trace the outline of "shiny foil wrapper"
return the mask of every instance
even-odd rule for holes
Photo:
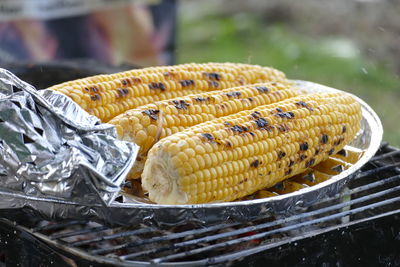
[[[38,188],[36,182],[39,176],[31,172],[22,178],[17,172],[13,172],[16,176],[8,174],[4,175],[11,184],[2,181],[1,188],[13,188],[18,190],[1,192],[1,199],[0,204],[2,208],[24,208],[51,219],[84,219],[98,221],[111,225],[125,225],[146,224],[160,227],[164,226],[191,223],[206,225],[214,224],[226,221],[250,221],[264,215],[284,216],[289,213],[296,212],[296,208],[300,206],[308,206],[328,196],[334,195],[344,189],[346,183],[357,174],[359,169],[375,154],[379,147],[382,139],[383,131],[381,123],[375,112],[364,102],[356,97],[362,107],[363,117],[361,123],[361,129],[356,137],[348,146],[364,151],[358,162],[342,172],[319,184],[290,193],[282,195],[260,199],[222,203],[190,205],[162,205],[147,203],[140,199],[129,195],[123,194],[111,201],[119,187],[127,168],[131,166],[132,154],[135,149],[134,145],[116,141],[112,130],[106,125],[98,125],[96,120],[89,116],[66,98],[60,96],[54,97],[52,92],[44,92],[39,94],[53,106],[47,109],[58,121],[67,125],[74,122],[74,129],[83,129],[83,135],[73,136],[86,146],[77,148],[82,154],[63,160],[54,159],[52,163],[56,168],[58,175],[52,175],[53,169],[46,176],[44,171],[40,182],[47,185]],[[295,85],[306,93],[317,92],[334,92],[339,90],[310,82],[302,81],[294,81]],[[103,201],[108,204],[100,203],[74,192],[82,192],[81,184],[83,180],[90,185],[85,190],[91,189],[103,197]],[[61,142],[50,135],[42,147],[52,147]],[[58,106],[67,106],[68,112],[62,112]],[[86,163],[91,160],[96,160],[90,169]],[[32,95],[35,99],[37,93],[26,91],[27,95]],[[56,178],[47,183],[47,176]],[[34,183],[29,186],[30,190],[26,189],[27,182]],[[9,149],[11,159],[15,152]],[[83,161],[76,165],[77,157]],[[26,149],[26,158],[31,156]],[[109,149],[102,149],[108,143]],[[101,178],[95,170],[101,171]],[[102,129],[98,131],[91,131],[96,128]],[[60,198],[48,197],[54,195]],[[38,112],[34,116],[41,116]],[[21,187],[25,183],[25,190]],[[76,147],[71,144],[72,150]],[[66,115],[71,112],[71,116]],[[94,153],[96,149],[101,148]]]
[[[56,210],[49,203],[60,201],[67,201],[78,202],[86,205],[99,204],[105,206],[109,205],[119,193],[121,186],[137,155],[138,147],[134,144],[117,140],[115,130],[111,125],[103,124],[95,117],[88,114],[67,97],[49,90],[38,91],[30,85],[22,81],[6,70],[0,68],[0,187],[4,194],[0,194],[0,208],[17,208],[30,206],[31,199],[44,198],[48,200],[36,209],[51,217]],[[12,199],[14,194],[26,196],[21,199]]]

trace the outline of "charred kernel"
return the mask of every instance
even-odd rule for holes
[[[292,167],[293,166],[295,162],[292,160],[290,160],[288,166],[288,167]]]
[[[129,90],[127,88],[123,88],[122,90],[124,94],[124,95],[128,95],[129,94]]]
[[[285,124],[281,124],[283,125],[277,125],[278,130],[281,132],[288,132],[289,130],[288,126]]]
[[[232,125],[230,123],[225,121],[224,123],[223,121],[224,126],[229,127]]]
[[[332,149],[328,151],[328,155],[332,155],[334,152],[334,148],[332,148]]]
[[[313,164],[314,166],[315,160],[316,159],[312,159],[308,161],[307,161],[305,165],[307,168],[312,166]]]
[[[96,86],[92,86],[91,89],[92,92],[98,92],[99,90]]]
[[[257,159],[253,161],[250,165],[251,167],[256,168],[259,166],[259,160]]]
[[[281,118],[286,118],[290,119],[294,118],[294,113],[292,112],[280,112],[274,115]]]
[[[89,89],[86,87],[83,89],[87,92],[89,92]]]
[[[347,129],[348,128],[344,125],[342,129],[342,133],[346,133]]]
[[[189,105],[185,100],[173,100],[171,101],[177,109],[183,109],[187,110]]]
[[[142,113],[148,116],[153,120],[157,120],[158,119],[158,115],[160,111],[160,110],[153,109],[150,109],[142,111]]]
[[[295,103],[296,105],[304,107],[311,111],[313,111],[313,108],[309,106],[306,102],[300,101]]]
[[[250,102],[253,102],[255,100],[251,97],[247,98]]]
[[[285,176],[290,175],[292,173],[292,169],[290,168],[285,172]]]
[[[317,155],[321,152],[319,151],[321,150],[317,149],[316,148],[315,155]]]
[[[232,144],[230,141],[226,141],[225,144],[226,147],[228,148],[232,148],[233,145]]]
[[[299,157],[300,161],[302,161],[306,159],[308,157],[304,154],[300,154]]]
[[[251,132],[248,133],[252,136],[255,136],[255,133]]]
[[[118,97],[123,97],[125,95],[122,89],[118,88],[117,90],[118,94]]]
[[[215,81],[211,81],[213,80],[209,81],[208,82],[210,87],[213,87],[218,88],[219,87],[219,83]]]
[[[300,150],[302,151],[304,151],[308,150],[309,146],[308,147],[308,142],[305,142],[300,144]]]
[[[269,89],[267,87],[263,86],[258,86],[254,88],[256,89],[261,93],[268,93],[269,91]]]
[[[278,158],[281,159],[286,156],[286,153],[283,151],[279,151],[278,154]]]
[[[322,134],[321,141],[322,144],[327,144],[329,140],[329,139],[328,135],[324,134],[323,136]]]
[[[282,112],[284,111],[280,108],[276,108],[276,111],[278,112]]]
[[[167,89],[166,88],[164,84],[163,83],[159,83],[159,89],[163,91]]]
[[[100,95],[96,94],[95,94],[91,96],[91,100],[94,101],[100,100],[101,99]]]
[[[235,91],[231,92],[225,93],[225,95],[231,98],[232,97],[240,97],[241,96],[241,92]]]
[[[259,118],[255,120],[255,122],[258,128],[265,128],[269,125],[268,121],[264,118]]]
[[[231,129],[234,133],[235,132],[241,133],[248,130],[248,128],[246,127],[241,126],[237,125],[233,125],[235,126],[231,127]]]
[[[121,83],[123,86],[127,86],[128,85],[128,81],[124,79],[122,81],[121,79]]]
[[[219,81],[221,79],[221,75],[218,73],[208,73],[206,72],[202,74],[205,74],[203,75],[211,79],[213,79]]]
[[[192,99],[198,102],[205,102],[206,100],[206,98],[200,97],[196,97]]]
[[[207,133],[203,133],[200,135],[208,141],[214,141],[214,138],[211,134]]]
[[[260,112],[256,111],[252,113],[251,112],[251,117],[255,119],[256,119],[260,118],[261,114]]]

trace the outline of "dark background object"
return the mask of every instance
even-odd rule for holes
[[[12,72],[20,78],[34,86],[38,89],[43,89],[55,84],[98,74],[113,73],[135,68],[138,66],[127,64],[116,66],[100,63],[94,60],[84,59],[79,59],[77,60],[67,60],[55,62],[41,63],[35,63],[23,62],[2,64],[0,67],[8,70]]]

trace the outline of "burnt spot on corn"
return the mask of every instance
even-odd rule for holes
[[[242,78],[241,77],[238,81],[240,85],[244,85],[245,84],[245,80]]]
[[[329,140],[328,135],[324,134],[323,134],[321,138],[321,143],[323,144],[327,144]]]
[[[305,167],[308,167],[306,168],[313,166],[315,162],[315,160],[313,157],[312,159],[306,162]]]
[[[255,135],[255,133],[251,132],[248,132],[248,134],[250,134],[253,138]]]
[[[142,111],[142,113],[148,116],[153,120],[158,120],[158,115],[160,111],[160,110],[153,109],[150,109]]]
[[[178,109],[182,109],[187,110],[189,105],[191,105],[184,100],[172,100],[171,103]]]
[[[299,102],[294,103],[299,106],[304,107],[311,111],[315,110],[307,104],[307,103],[303,101],[299,101]]]
[[[229,92],[224,94],[230,98],[237,98],[241,96],[241,92],[236,91],[232,91],[234,92]]]
[[[254,168],[257,168],[258,167],[260,163],[258,159],[254,160],[253,162],[251,162],[250,166]]]
[[[230,128],[233,132],[241,133],[246,132],[249,130],[248,128],[244,126],[234,125],[234,126]]]
[[[197,102],[205,102],[207,99],[203,97],[194,97],[193,100]]]
[[[301,143],[300,146],[300,150],[303,151],[307,151],[309,147],[308,142],[303,142],[305,143]]]
[[[254,99],[252,97],[248,97],[250,98],[246,98],[251,102],[254,102]]]
[[[158,89],[162,91],[166,90],[165,85],[162,83],[153,82],[148,84],[149,89]]]
[[[138,77],[131,77],[132,82],[136,84],[141,83],[142,83],[142,79]]]
[[[346,133],[347,129],[346,125],[344,125],[342,129],[342,133]]]
[[[320,149],[316,149],[315,151],[315,155],[318,155],[320,153]]]
[[[261,113],[257,111],[254,112],[249,115],[254,119],[259,119],[261,115]]]
[[[263,86],[258,86],[254,88],[256,89],[261,93],[268,93],[269,91],[269,89],[267,87]]]
[[[276,126],[277,128],[280,132],[284,132],[284,133],[289,131],[290,130],[288,126],[285,124],[281,124]]]
[[[264,129],[268,127],[269,126],[269,122],[264,118],[259,118],[255,120],[255,122],[258,128],[260,128]]]
[[[91,100],[93,101],[97,101],[101,99],[101,96],[98,94],[93,94],[95,95],[91,95]]]
[[[232,125],[228,122],[226,121],[222,123],[224,124],[223,125],[227,127],[230,127]]]
[[[207,73],[209,72],[204,72],[203,75],[208,78],[210,79],[219,81],[221,79],[221,75],[219,73],[213,72]]]
[[[307,157],[308,156],[304,154],[300,154],[299,157],[299,161],[302,161],[306,159]]]
[[[120,89],[122,88],[119,88],[117,89],[118,97],[123,97],[129,94],[129,90],[126,88]]]
[[[276,111],[279,112],[283,112],[283,110],[282,109],[278,107],[277,109],[276,107]]]
[[[332,155],[334,152],[334,148],[332,148],[332,149],[328,151],[328,155]]]
[[[97,86],[93,86],[89,88],[91,89],[90,90],[95,93],[100,91],[98,87]]]
[[[288,167],[292,167],[293,166],[295,162],[292,160],[290,160],[288,166]]]
[[[244,183],[248,181],[248,178],[246,178],[242,180],[238,183],[239,185]]]
[[[131,79],[127,78],[126,79],[122,79],[121,82],[122,85],[125,86],[131,86],[132,84],[132,83]]]
[[[271,175],[272,171],[270,171],[269,170],[268,175]]]
[[[179,83],[183,86],[181,87],[186,87],[191,86],[195,84],[194,80],[180,80]]]
[[[286,153],[283,151],[279,151],[278,154],[278,158],[281,159],[286,156]]]
[[[292,173],[292,169],[290,168],[285,172],[285,176],[287,176],[291,174]]]
[[[83,89],[87,92],[89,92],[89,88],[86,87]]]
[[[215,140],[213,136],[214,135],[212,135],[209,133],[202,133],[201,136],[207,141],[211,142],[215,142]]]
[[[293,119],[295,116],[293,112],[280,112],[274,115],[280,118],[282,118]]]
[[[230,141],[226,141],[225,143],[225,147],[230,148],[234,147],[233,146],[231,142]]]
[[[210,80],[212,81],[208,81],[210,87],[218,88],[219,87],[219,83],[216,81]]]

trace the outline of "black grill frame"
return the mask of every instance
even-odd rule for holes
[[[10,228],[31,240],[39,247],[45,247],[66,261],[70,260],[81,264],[119,266],[143,266],[154,264],[167,266],[210,265],[240,264],[244,260],[257,265],[257,258],[261,257],[260,264],[266,259],[271,260],[270,265],[274,265],[272,260],[281,254],[288,256],[281,251],[292,251],[302,249],[297,244],[323,237],[326,238],[340,232],[349,233],[367,225],[373,225],[392,218],[400,222],[400,150],[384,143],[377,154],[349,184],[348,189],[334,196],[323,200],[308,208],[302,208],[294,214],[283,217],[266,217],[247,223],[230,222],[206,227],[191,225],[162,229],[146,226],[110,228],[96,223],[77,221],[39,225],[35,227],[22,222],[14,223],[5,219],[0,219],[0,229]],[[400,243],[400,231],[398,226],[393,232],[393,238],[397,248]],[[103,233],[89,238],[88,233]],[[0,244],[4,245],[5,238],[1,237]],[[303,258],[297,264],[302,267]],[[72,241],[67,239],[78,239]]]

